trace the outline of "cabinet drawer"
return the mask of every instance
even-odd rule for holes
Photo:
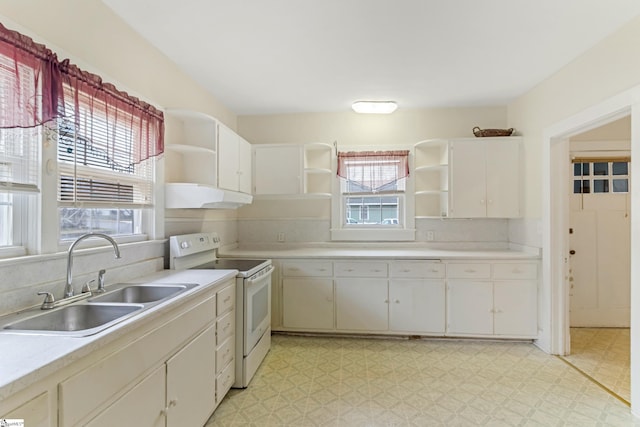
[[[339,277],[387,277],[387,264],[384,260],[379,262],[336,262],[334,265],[335,271],[335,275]]]
[[[533,280],[537,279],[537,264],[531,263],[506,263],[502,264],[493,264],[493,279],[506,279],[511,280],[516,279],[522,279]]]
[[[485,278],[487,279],[491,277],[491,265],[488,263],[462,263],[458,264],[447,264],[447,274],[448,278]]]
[[[394,278],[443,278],[445,275],[445,265],[441,263],[430,262],[426,261],[392,261],[389,266],[390,272],[390,276]]]
[[[308,276],[319,277],[329,277],[333,275],[332,263],[330,262],[287,262],[283,263],[282,272],[282,276],[295,277],[304,277]]]
[[[217,294],[217,315],[219,316],[232,309],[234,305],[235,301],[235,283],[221,290]]]
[[[216,373],[220,373],[234,358],[234,354],[235,342],[233,337],[228,337],[216,350]]]
[[[234,369],[234,364],[230,363],[225,367],[221,373],[217,375],[216,380],[216,402],[219,404],[222,400],[231,387],[235,380]]]
[[[233,335],[235,323],[235,311],[231,311],[216,321],[217,335],[217,343],[221,343],[229,336]]]

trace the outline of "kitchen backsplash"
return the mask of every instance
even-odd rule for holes
[[[44,291],[53,293],[56,299],[61,298],[66,278],[67,252],[63,252],[52,255],[32,256],[15,259],[0,260],[0,316],[40,304],[44,297],[37,295],[37,292]],[[165,241],[156,241],[125,244],[120,245],[121,259],[114,259],[112,246],[84,250],[78,249],[74,252],[73,275],[73,282],[76,292],[80,291],[82,284],[91,279],[97,279],[97,274],[100,269],[107,269],[105,279],[107,286],[114,283],[127,281],[162,269]]]
[[[417,219],[416,224],[416,241],[434,245],[451,244],[474,244],[506,246],[510,243],[510,232],[509,219],[479,219],[475,220],[465,219]],[[253,219],[238,219],[238,243],[242,246],[283,242],[288,243],[330,243],[330,221],[314,219],[295,219],[283,220],[269,219],[265,220]]]

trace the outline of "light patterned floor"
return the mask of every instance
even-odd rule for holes
[[[546,354],[529,343],[428,340],[410,340],[274,336],[271,350],[247,390],[231,390],[209,421],[208,426],[534,426],[640,426],[640,419],[634,419],[627,406],[560,359]]]
[[[588,375],[592,377],[623,399],[629,402],[630,398],[630,330],[626,328],[571,328],[571,355],[563,357],[569,362]]]

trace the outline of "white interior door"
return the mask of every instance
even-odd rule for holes
[[[614,193],[610,192],[594,193],[593,182],[587,194],[572,194],[570,208],[570,326],[575,327],[629,327],[630,323],[630,216],[628,206],[629,193]]]

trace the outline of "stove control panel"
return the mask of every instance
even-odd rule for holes
[[[219,248],[220,244],[220,239],[216,232],[210,232],[206,233],[199,233],[175,236],[170,236],[170,252],[172,258],[181,257],[214,250]]]

